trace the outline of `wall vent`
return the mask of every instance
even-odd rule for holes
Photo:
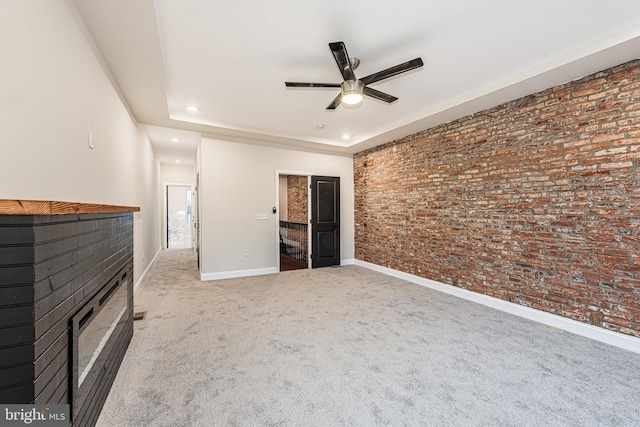
[[[133,316],[133,320],[136,321],[140,320],[144,320],[146,317],[147,312],[146,311],[143,311],[139,312],[135,312]]]

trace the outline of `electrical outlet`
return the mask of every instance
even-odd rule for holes
[[[249,256],[249,249],[245,249],[244,252],[244,256],[247,257]]]

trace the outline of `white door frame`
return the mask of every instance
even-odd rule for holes
[[[308,171],[301,171],[285,170],[275,169],[275,202],[274,206],[277,208],[275,219],[275,237],[276,259],[276,268],[279,273],[280,269],[280,249],[279,226],[279,203],[280,197],[279,184],[280,176],[294,175],[297,176],[307,176],[308,180],[308,185],[310,186],[311,177],[315,173]],[[310,191],[308,191],[308,206],[307,210],[308,216],[307,220],[308,228],[308,237],[307,241],[308,243],[307,254],[308,268],[311,268],[311,262],[310,258],[311,252],[311,228],[309,223],[311,212],[311,202]]]
[[[168,208],[169,208],[167,195],[168,191],[168,187],[172,186],[187,187],[191,188],[192,196],[192,208],[193,206],[194,184],[190,183],[169,183],[165,182],[163,188],[164,188],[163,195],[163,203],[164,209],[162,220],[162,234],[163,249],[167,249],[168,247],[167,233],[168,227],[167,219],[168,217]],[[193,234],[193,228],[191,224],[191,231]],[[195,215],[192,209],[192,217]],[[193,237],[192,240],[192,249],[193,247]]]

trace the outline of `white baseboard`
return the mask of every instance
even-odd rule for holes
[[[208,273],[201,273],[201,281],[210,281],[226,279],[233,278],[237,278],[255,276],[273,274],[279,273],[278,267],[269,267],[269,268],[246,270],[230,271],[226,272]],[[355,263],[355,259],[343,259],[340,263],[341,266],[349,265],[353,265]]]
[[[151,261],[138,280],[135,284],[133,289],[134,293],[134,296],[138,291],[140,286],[146,275],[150,270],[154,264],[158,256],[162,249],[160,246]]]
[[[640,339],[594,326],[557,315],[534,309],[481,294],[403,272],[356,259],[354,264],[363,267],[445,293],[534,321],[549,326],[586,337],[636,353],[640,353]]]
[[[211,273],[201,273],[201,280],[204,281],[223,280],[221,279],[237,278],[255,276],[273,274],[279,273],[277,267],[270,267],[268,268],[256,269],[221,272]]]

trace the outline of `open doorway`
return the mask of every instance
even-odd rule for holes
[[[192,248],[192,198],[193,196],[192,187],[187,185],[166,185],[166,192],[167,207],[166,212],[166,222],[167,226],[166,235],[167,248],[172,249],[179,249]]]
[[[279,257],[280,271],[296,270],[309,268],[309,232],[308,228],[309,222],[309,177],[305,175],[297,175],[289,174],[279,176]]]
[[[316,176],[309,172],[297,172],[276,170],[276,206],[273,212],[279,212],[276,225],[277,249],[276,263],[279,271],[308,268],[326,267],[340,265],[340,177]]]

